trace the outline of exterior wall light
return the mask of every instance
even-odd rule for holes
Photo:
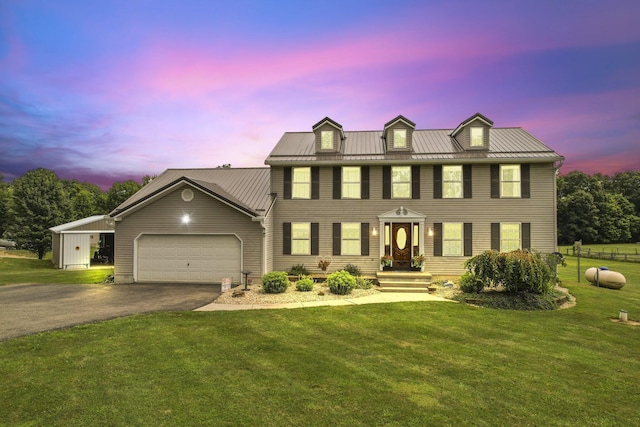
[[[376,227],[374,226],[372,229],[372,236],[376,236],[378,235],[378,231]]]
[[[184,214],[182,217],[182,223],[185,224],[189,224],[191,219],[189,214]]]
[[[430,227],[428,229],[428,236],[431,237],[434,235],[433,229],[434,228]]]

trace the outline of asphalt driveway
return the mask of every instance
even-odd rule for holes
[[[220,285],[176,284],[138,284],[124,285],[102,284],[78,285],[43,284],[0,285],[0,341],[12,338],[60,328],[147,312],[193,310],[211,302],[220,295]]]

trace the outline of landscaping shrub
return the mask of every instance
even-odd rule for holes
[[[345,295],[351,293],[352,289],[354,289],[356,285],[356,280],[351,274],[344,270],[342,270],[329,274],[326,280],[326,283],[332,293],[340,295]]]
[[[286,272],[276,272],[278,271],[268,273],[262,276],[262,287],[265,293],[270,293],[272,294],[285,292],[289,285],[289,281]]]
[[[314,282],[312,278],[304,276],[297,281],[296,280],[295,286],[297,291],[305,292],[312,291],[314,286]]]
[[[368,279],[365,278],[361,276],[357,276],[356,279],[356,284],[355,288],[358,289],[365,289],[363,290],[371,289],[373,285],[372,280]]]
[[[306,276],[310,275],[310,272],[305,268],[304,264],[299,264],[292,266],[291,270],[287,273],[292,276]]]
[[[538,294],[548,294],[552,289],[552,280],[556,274],[550,268],[546,258],[539,253],[534,251],[520,249],[506,253],[500,253],[496,251],[487,251],[466,261],[465,266],[469,272],[482,282],[484,286],[496,287],[501,284],[506,292],[528,292]]]
[[[480,279],[474,274],[470,272],[466,272],[460,277],[459,286],[461,290],[465,293],[477,293],[481,292],[484,288],[484,282]]]
[[[361,276],[361,274],[362,274],[360,269],[357,265],[351,264],[347,264],[344,269],[344,271],[346,271],[355,277]]]

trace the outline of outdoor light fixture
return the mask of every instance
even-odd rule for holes
[[[189,214],[184,214],[182,217],[182,223],[185,224],[189,224],[191,219]]]
[[[372,236],[377,236],[378,234],[377,228],[374,226],[372,230]]]
[[[430,227],[428,229],[428,236],[431,237],[434,235],[433,229],[434,228]]]

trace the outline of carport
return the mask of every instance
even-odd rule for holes
[[[107,215],[96,215],[50,228],[52,235],[52,262],[58,269],[89,268],[93,260],[104,263],[112,263],[115,233],[113,220]],[[93,247],[99,248],[96,255],[91,249]]]

